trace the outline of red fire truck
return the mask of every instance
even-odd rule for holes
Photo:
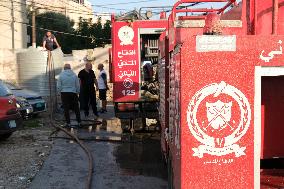
[[[206,188],[240,188],[244,189],[259,188],[284,188],[284,168],[283,164],[284,152],[284,127],[282,127],[284,107],[283,99],[284,95],[284,54],[283,50],[284,32],[284,0],[245,0],[241,1],[229,0],[180,0],[175,4],[169,17],[167,30],[160,35],[159,42],[159,63],[160,93],[160,121],[162,128],[161,140],[164,156],[168,163],[169,177],[169,188],[195,189]],[[188,8],[186,4],[197,3],[195,7]]]
[[[110,61],[111,59],[111,79],[114,85],[113,99],[115,103],[115,112],[117,117],[121,119],[125,119],[130,121],[127,127],[123,127],[124,130],[128,130],[133,129],[133,121],[138,118],[142,118],[145,127],[146,118],[154,119],[158,119],[158,89],[157,80],[154,68],[155,68],[158,62],[158,40],[161,32],[165,30],[168,23],[166,19],[155,20],[143,19],[140,14],[133,15],[133,14],[116,17],[112,16],[112,47]]]

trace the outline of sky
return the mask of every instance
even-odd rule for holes
[[[175,2],[179,1],[177,0],[88,0],[93,6],[94,11],[100,13],[124,13],[135,9],[135,7],[138,11],[140,7],[159,6],[173,6]],[[202,8],[206,7],[209,8],[213,7],[215,8],[219,7],[225,3],[203,3]],[[154,10],[153,11],[159,12],[161,11]],[[242,0],[237,0],[238,3]]]
[[[140,7],[151,6],[171,6],[177,1],[173,0],[88,0],[94,5],[101,5],[110,8],[102,8],[97,6],[93,6],[95,12],[108,12],[113,13],[111,12],[119,13],[120,11],[125,12],[132,10],[133,10],[135,7],[138,11]],[[119,4],[117,5],[105,5],[107,4]],[[136,3],[136,2],[140,2],[141,3]],[[122,9],[121,11],[118,9]],[[126,10],[122,10],[124,9],[126,9]]]

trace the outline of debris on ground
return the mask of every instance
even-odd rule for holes
[[[1,169],[0,174],[0,189],[19,189],[28,188],[28,186],[41,167],[43,163],[49,154],[52,146],[52,142],[49,138],[50,133],[52,132],[52,128],[45,124],[44,118],[37,118],[37,119],[24,120],[24,127],[21,129],[13,133],[11,137],[6,140],[0,142],[0,149],[1,153],[0,160],[0,165]]]

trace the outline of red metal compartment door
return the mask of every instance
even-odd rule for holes
[[[181,51],[182,55],[181,62],[181,123],[182,127],[181,140],[181,189],[220,188],[241,188],[248,189],[254,187],[254,125],[253,121],[254,101],[254,63],[253,56],[248,55],[254,51],[248,46],[241,46],[237,51],[227,52],[196,52],[196,38],[192,37],[188,42],[184,44]]]
[[[262,99],[262,155],[261,153],[263,159],[270,158],[279,157],[284,158],[284,126],[283,122],[284,104],[284,76],[266,76],[261,78],[262,86],[262,95],[261,93]]]

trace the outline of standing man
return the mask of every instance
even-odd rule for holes
[[[107,112],[106,106],[107,104],[106,97],[106,93],[108,89],[107,80],[107,75],[104,69],[104,65],[103,64],[99,64],[98,66],[98,70],[100,71],[98,78],[99,97],[99,98],[102,102],[102,108],[100,112],[102,113]]]
[[[93,112],[95,116],[98,116],[96,102],[96,91],[94,86],[95,84],[97,89],[98,87],[98,85],[94,71],[92,69],[92,65],[89,61],[85,66],[85,69],[81,70],[78,75],[81,84],[80,95],[80,99],[81,107],[84,111],[85,115],[85,117],[88,117],[89,115],[89,105],[91,105]]]
[[[145,59],[142,64],[143,71],[144,75],[144,81],[149,81],[150,83],[153,79],[153,71],[152,62],[149,60],[147,60]]]
[[[80,91],[80,86],[79,81],[76,75],[71,69],[71,68],[70,64],[64,64],[64,69],[59,76],[57,83],[58,90],[61,94],[61,98],[64,110],[64,115],[67,123],[67,127],[70,127],[70,117],[69,110],[72,109],[75,111],[76,117],[78,124],[79,128],[80,127],[81,121],[79,106],[78,101],[78,94]]]
[[[53,45],[56,45],[58,49],[59,47],[60,49],[60,46],[55,37],[49,30],[44,37],[43,40],[43,48],[49,51],[54,51],[52,50],[57,49],[53,47],[55,46]]]

